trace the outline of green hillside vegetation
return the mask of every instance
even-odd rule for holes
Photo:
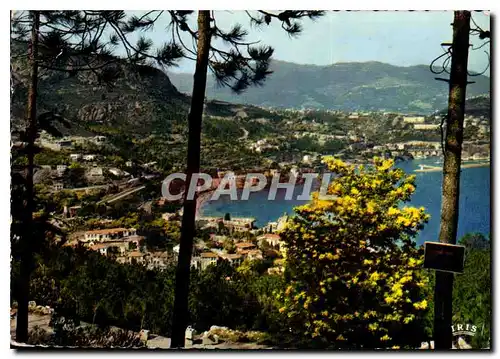
[[[422,113],[429,113],[447,106],[447,83],[436,81],[426,65],[399,67],[377,62],[353,63],[339,63],[328,66],[302,65],[275,60],[270,64],[273,73],[262,88],[252,88],[240,95],[235,95],[226,89],[218,87],[213,77],[208,77],[207,98],[272,107],[332,109],[347,110],[379,110]],[[490,93],[490,78],[485,76],[478,76],[473,78],[476,83],[468,86],[468,96]],[[169,76],[173,84],[182,92],[189,93],[192,83],[192,75],[169,72]]]

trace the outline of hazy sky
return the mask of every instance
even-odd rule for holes
[[[277,22],[257,29],[250,27],[246,13],[242,11],[216,11],[217,25],[228,30],[235,22],[243,25],[249,32],[248,40],[260,40],[262,44],[270,45],[275,48],[274,59],[304,64],[328,65],[339,62],[355,62],[378,61],[400,66],[428,64],[437,56],[442,53],[440,42],[451,42],[453,15],[453,11],[416,11],[412,12],[402,11],[386,11],[328,12],[325,16],[315,21],[304,20],[304,32],[297,38],[290,38]],[[489,51],[489,44],[478,50],[469,52],[469,70],[482,71],[487,65],[488,59],[483,50]],[[169,20],[165,15],[148,35],[157,45],[170,38],[165,28]],[[485,30],[490,28],[490,16],[481,12],[473,12],[472,16],[478,25]],[[194,61],[183,60],[178,67],[169,70],[179,72],[192,72],[194,68]],[[470,42],[475,46],[484,43],[473,35]],[[194,26],[195,16],[192,16]]]

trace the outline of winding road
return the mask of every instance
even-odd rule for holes
[[[246,140],[248,137],[249,133],[248,129],[247,131],[244,127],[241,127],[241,130],[243,130],[244,134],[242,137],[238,138],[238,140]]]

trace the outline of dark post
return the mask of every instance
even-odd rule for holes
[[[441,220],[439,242],[455,244],[457,232],[459,208],[459,195],[461,156],[463,137],[463,128],[466,88],[470,22],[470,11],[455,11],[454,15],[453,32],[452,56],[449,85],[449,96],[448,113],[446,121],[446,132],[444,158],[443,173]],[[434,319],[434,331],[435,349],[442,350],[452,349],[452,312],[453,274],[437,271],[436,275]]]
[[[36,105],[38,78],[38,51],[40,19],[40,15],[39,11],[31,11],[32,23],[30,44],[29,49],[30,81],[28,89],[28,100],[26,114],[28,125],[28,139],[27,143],[28,155],[28,164],[26,174],[26,194],[27,198],[26,209],[24,216],[24,229],[21,238],[21,252],[20,275],[18,286],[19,290],[18,299],[18,309],[16,327],[16,341],[24,343],[28,341],[28,319],[29,285],[33,263],[32,246],[33,235],[32,230],[34,206],[33,178],[34,170],[34,146],[37,130]]]
[[[181,235],[175,286],[175,295],[171,341],[171,348],[184,347],[185,331],[188,325],[188,302],[190,271],[190,266],[193,244],[193,238],[195,234],[196,194],[193,199],[187,199],[188,188],[193,174],[200,172],[200,149],[201,131],[205,94],[211,36],[210,23],[210,10],[200,10],[198,14],[198,25],[197,56],[190,112],[188,118],[188,124],[189,128],[186,184],[184,196],[183,213],[181,229]]]

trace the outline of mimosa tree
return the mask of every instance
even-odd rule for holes
[[[423,249],[417,249],[413,238],[429,217],[425,209],[399,205],[408,201],[415,190],[415,176],[406,175],[401,169],[395,168],[392,160],[374,159],[373,166],[355,166],[330,157],[324,159],[328,168],[335,176],[328,188],[329,199],[320,198],[317,192],[310,203],[295,209],[296,213],[281,234],[287,248],[286,273],[289,285],[280,298],[283,304],[279,311],[286,315],[291,323],[301,323],[294,330],[300,331],[321,346],[336,348],[358,348],[415,347],[426,339],[424,317],[428,305],[427,276],[422,268]]]

